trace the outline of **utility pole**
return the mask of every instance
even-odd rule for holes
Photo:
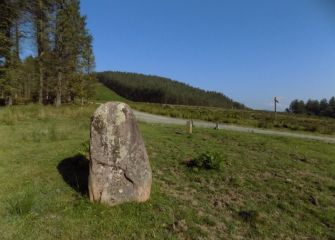
[[[274,97],[274,108],[275,118],[276,120],[277,110],[277,103],[279,103],[279,100],[278,102],[277,97]]]

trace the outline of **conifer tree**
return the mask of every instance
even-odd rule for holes
[[[45,72],[46,58],[47,52],[49,49],[49,45],[50,43],[48,37],[47,29],[49,25],[49,16],[48,11],[51,7],[51,2],[48,0],[34,0],[34,5],[33,12],[35,27],[35,33],[37,49],[38,70],[39,74],[39,95],[38,100],[40,104],[43,104],[44,98],[44,90],[45,78],[46,74]]]
[[[7,104],[12,106],[13,100],[13,96],[17,96],[18,76],[16,71],[15,71],[19,64],[19,21],[21,14],[21,7],[20,1],[10,0],[1,0],[0,3],[0,83],[1,95],[7,99]]]
[[[9,106],[14,101],[25,100],[38,101],[40,104],[53,102],[58,106],[63,102],[74,102],[75,98],[79,98],[83,102],[90,94],[94,80],[92,72],[94,67],[94,59],[92,47],[92,37],[89,33],[86,27],[86,17],[82,16],[80,12],[80,0],[0,0],[0,99],[6,99]],[[21,45],[21,38],[24,36],[33,36],[30,40],[34,45],[36,52],[35,56],[31,56],[21,61],[20,54],[28,45]]]

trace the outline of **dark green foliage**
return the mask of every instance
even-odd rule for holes
[[[10,28],[11,30],[13,20],[16,17],[12,7],[13,6],[11,2],[9,1],[2,0],[0,3],[0,56],[0,67],[4,67],[6,63],[6,61],[8,61],[10,57],[10,50],[12,46],[11,39],[10,40],[11,35]],[[4,68],[3,70],[2,68],[0,73],[3,73]]]
[[[24,104],[28,102],[36,102],[48,104],[53,103],[59,105],[64,102],[73,102],[79,98],[82,103],[93,95],[95,79],[92,73],[94,66],[94,57],[92,47],[92,37],[86,27],[86,17],[80,14],[80,0],[2,0],[0,4],[0,102],[8,105],[17,104]],[[30,47],[36,49],[36,54],[25,59],[20,59],[20,53],[30,51]],[[23,37],[31,42],[33,46],[26,44],[20,44]]]
[[[202,169],[209,170],[220,170],[223,168],[224,158],[219,152],[212,152],[208,151],[206,152],[201,154],[197,157],[194,159],[190,160],[186,165],[194,170]]]
[[[335,117],[335,97],[333,97],[329,100],[329,104],[327,110],[328,108],[327,112],[333,117]]]
[[[305,103],[302,101],[300,101],[296,99],[297,100],[292,101],[292,103],[290,105],[290,109],[289,109],[291,112],[299,114],[300,113],[304,113],[305,111]]]
[[[245,222],[252,224],[256,224],[255,223],[259,216],[259,213],[257,211],[251,210],[240,210],[238,214],[241,219]]]
[[[242,104],[236,102],[220,93],[211,91],[206,91],[192,87],[186,84],[166,78],[156,76],[121,72],[103,72],[97,74],[97,79],[120,95],[130,100],[141,102],[161,103],[182,105],[205,106],[213,106],[234,109],[242,109],[247,108]]]
[[[309,99],[306,104],[306,109],[308,114],[312,114],[319,115],[320,111],[320,104],[318,100],[313,100]]]
[[[17,77],[14,70],[18,63],[19,65],[18,53],[18,49],[17,44],[19,40],[18,37],[18,22],[20,18],[21,5],[19,1],[11,0],[2,0],[0,3],[0,91],[1,95],[0,98],[4,98],[6,95],[6,103],[11,106],[13,102],[13,95],[16,94],[17,81]]]
[[[290,106],[289,111],[290,112],[298,114],[306,113],[310,115],[314,115],[331,117],[335,117],[335,97],[330,98],[328,102],[327,99],[322,99],[321,101],[309,99],[306,103],[306,104],[301,100],[297,100],[297,99],[291,102]]]

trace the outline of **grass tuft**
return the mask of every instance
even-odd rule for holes
[[[17,216],[23,216],[28,214],[31,212],[33,204],[33,195],[31,194],[25,194],[22,196],[17,196],[16,198],[12,199],[8,202],[8,211],[10,215]]]

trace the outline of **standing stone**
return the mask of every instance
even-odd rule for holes
[[[91,124],[90,153],[89,193],[91,202],[100,202],[112,206],[120,203],[132,201],[143,202],[149,200],[152,180],[152,174],[150,165],[144,142],[137,125],[135,117],[130,107],[124,103],[116,102],[109,102],[100,106],[94,113]]]

